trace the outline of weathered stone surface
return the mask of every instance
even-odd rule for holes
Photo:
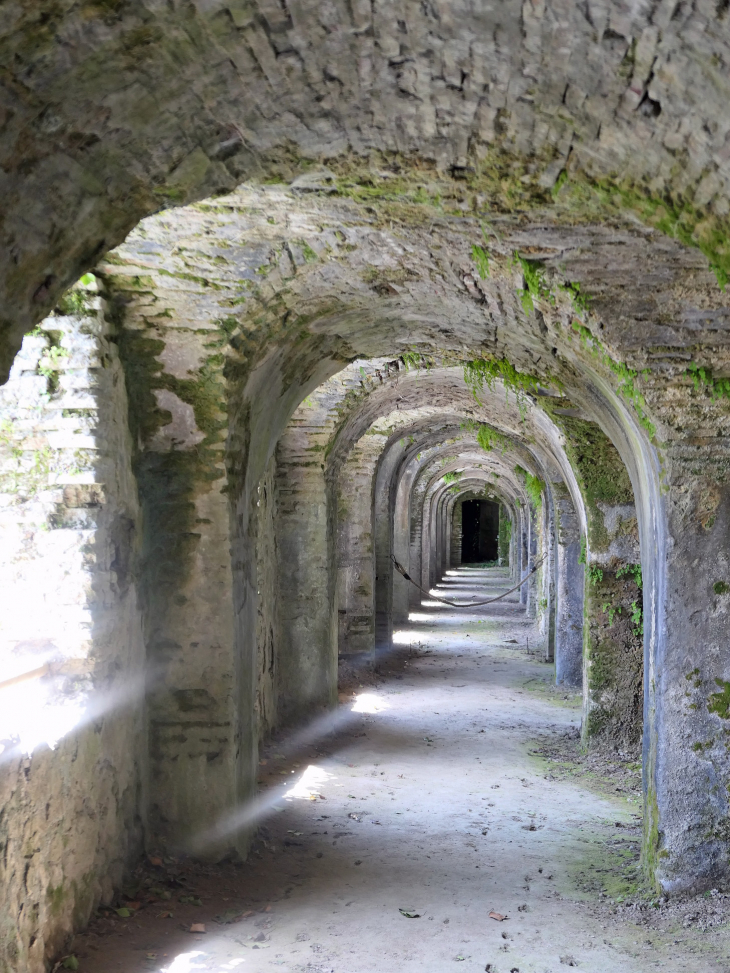
[[[71,931],[83,926],[100,900],[108,903],[130,864],[142,849],[146,810],[147,758],[144,718],[144,649],[138,595],[139,510],[132,468],[125,387],[119,357],[93,286],[79,315],[49,318],[24,343],[8,382],[0,391],[0,589],[4,593],[0,639],[0,750],[2,825],[0,829],[0,881],[3,891],[0,913],[0,969],[43,973]],[[3,686],[4,680],[34,672],[26,681]]]
[[[5,256],[3,295],[6,368],[23,332],[48,309],[59,293],[146,215],[161,207],[228,189],[255,173],[297,176],[307,161],[361,156],[373,150],[414,156],[462,177],[497,160],[503,173],[518,164],[519,193],[547,195],[565,169],[608,179],[669,199],[694,231],[704,211],[723,221],[728,211],[728,88],[722,65],[729,62],[725,7],[708,0],[689,5],[660,0],[637,6],[620,1],[584,6],[561,3],[446,4],[357,7],[230,2],[154,5],[132,0],[113,5],[42,1],[30,7],[17,1],[4,4],[1,58],[5,68],[1,139]],[[327,174],[299,185],[300,193],[333,181]],[[711,227],[700,227],[699,236],[711,251],[716,241]],[[477,204],[489,208],[491,194],[476,192]]]

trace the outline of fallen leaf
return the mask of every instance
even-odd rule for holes
[[[123,918],[129,918],[132,914],[131,910],[125,907],[114,909],[117,915]]]
[[[163,865],[163,862],[161,858],[153,856],[150,856],[148,859],[149,863],[155,866],[159,867]]]
[[[126,903],[126,907],[131,910],[136,911],[140,909],[141,905],[141,901],[130,901]]]
[[[507,916],[494,911],[490,911],[489,917],[497,921],[504,921],[507,917]]]
[[[206,933],[206,925],[203,923],[192,923],[189,932],[194,933]]]
[[[64,958],[61,964],[64,969],[75,971],[79,970],[79,962],[77,958],[73,953]]]
[[[156,918],[173,918],[174,916],[172,912],[168,911],[165,911],[158,914],[157,914]]]
[[[413,910],[409,910],[400,908],[399,911],[404,917],[411,918],[419,918],[422,916]]]
[[[179,902],[185,904],[189,904],[197,906],[202,906],[202,900],[196,896],[190,895],[183,895],[179,897]]]

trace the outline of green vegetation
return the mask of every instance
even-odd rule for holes
[[[534,302],[541,298],[547,299],[552,305],[556,302],[545,273],[544,265],[540,262],[521,257],[516,250],[513,256],[513,263],[522,269],[524,285],[518,292],[523,309],[527,315],[534,310]]]
[[[707,258],[721,289],[725,288],[730,277],[730,233],[721,218],[712,216],[669,190],[661,197],[656,196],[646,187],[611,178],[592,180],[583,173],[570,180],[564,179],[555,197],[560,210],[563,206],[575,213],[580,212],[586,220],[596,216],[620,215],[628,211],[637,215],[643,223],[689,247],[699,249]]]
[[[553,401],[545,400],[541,404],[565,435],[565,449],[580,486],[587,511],[591,550],[604,550],[609,540],[602,511],[598,505],[602,503],[609,505],[634,504],[634,496],[628,472],[616,448],[596,423],[563,414],[557,410]]]
[[[522,480],[524,484],[526,492],[532,504],[536,508],[540,508],[542,504],[542,496],[545,489],[545,483],[538,477],[532,474],[517,464],[514,469],[517,474]]]
[[[710,367],[700,366],[693,363],[687,367],[685,374],[692,379],[695,390],[699,391],[703,389],[709,391],[712,399],[717,401],[722,398],[730,398],[730,378],[714,378]]]
[[[316,253],[310,245],[306,241],[303,240],[299,241],[303,256],[306,262],[315,262],[318,258]]]
[[[718,581],[713,584],[713,590],[715,594],[720,595],[727,594],[730,590],[730,586],[727,582],[723,581]]]
[[[485,423],[478,423],[472,420],[469,420],[461,424],[461,429],[477,433],[476,438],[478,444],[484,451],[489,452],[498,447],[503,454],[511,445],[511,442],[509,438]]]
[[[612,627],[614,622],[615,617],[622,614],[622,606],[610,606],[606,603],[601,607],[604,612],[608,611],[608,617],[609,627]]]
[[[591,565],[588,569],[588,576],[590,584],[595,587],[603,580],[603,570],[596,566]]]
[[[715,713],[723,719],[730,719],[730,682],[716,678],[715,683],[720,687],[721,691],[710,695],[708,703],[708,709],[710,713]]]
[[[479,245],[475,244],[472,247],[472,258],[477,267],[478,272],[481,279],[486,279],[489,275],[489,256],[485,249]]]
[[[405,370],[408,371],[411,369],[422,370],[429,370],[433,365],[432,359],[428,356],[414,350],[406,350],[401,356]]]
[[[468,362],[464,364],[464,380],[478,402],[480,393],[486,388],[493,392],[497,381],[503,382],[507,396],[510,390],[515,394],[520,411],[524,415],[526,406],[525,401],[526,392],[537,396],[539,385],[537,377],[519,371],[505,358],[498,359],[482,357]]]
[[[643,625],[643,608],[637,601],[633,601],[631,605],[631,620],[634,626],[634,634],[638,636],[643,636],[644,632]]]
[[[628,564],[616,570],[616,577],[619,579],[623,577],[632,577],[639,588],[643,587],[642,569],[640,564]]]
[[[509,517],[507,517],[503,506],[500,506],[499,517],[498,540],[498,554],[500,565],[509,565],[509,555],[511,539],[512,523]]]
[[[59,299],[54,311],[55,314],[66,316],[80,316],[85,314],[88,309],[88,297],[80,290],[73,288],[63,294]]]
[[[617,390],[633,407],[639,422],[653,440],[656,432],[655,427],[646,414],[646,403],[643,395],[637,385],[639,373],[623,363],[615,361],[600,342],[586,326],[577,321],[573,321],[572,327],[578,334],[584,346],[606,367],[611,371],[618,380]]]
[[[454,471],[445,473],[443,477],[444,482],[448,484],[456,483],[463,478],[463,471]]]

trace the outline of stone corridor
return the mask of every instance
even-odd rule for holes
[[[0,36],[0,973],[98,972],[70,946],[105,922],[124,935],[152,914],[125,893],[142,880],[187,875],[205,905],[177,902],[165,929],[188,923],[184,941],[215,944],[227,930],[196,940],[189,929],[227,874],[243,901],[297,902],[308,928],[278,912],[265,958],[244,945],[246,963],[290,963],[274,934],[288,928],[310,965],[343,967],[339,938],[313,914],[346,882],[418,880],[419,889],[393,885],[386,920],[370,899],[340,910],[394,943],[385,973],[406,961],[395,937],[406,933],[420,965],[460,961],[509,971],[534,964],[612,968],[725,962],[716,948],[730,876],[730,8],[723,0],[3,0]],[[310,764],[321,769],[323,799],[293,802],[271,816],[273,777],[297,780]],[[333,849],[327,808],[384,799],[379,827],[366,814]],[[503,586],[511,595],[462,618],[435,595]],[[628,917],[614,866],[591,857],[601,848],[638,866]],[[374,963],[371,931],[341,973]],[[309,893],[277,870],[301,855]],[[487,767],[500,785],[484,796],[469,789]],[[427,773],[442,760],[460,774],[456,783]],[[353,713],[370,691],[387,709]],[[550,885],[525,857],[540,847]],[[369,847],[363,835],[400,835],[404,839]],[[510,919],[482,921],[488,903]],[[430,646],[406,660],[411,637]]]
[[[634,788],[612,795],[579,776],[556,777],[550,761],[535,755],[538,744],[576,739],[580,723],[577,694],[551,691],[546,667],[526,646],[539,650],[539,634],[515,599],[475,614],[426,601],[397,635],[395,656],[381,661],[381,677],[341,695],[339,725],[303,747],[284,737],[268,746],[260,768],[262,792],[275,797],[262,819],[262,837],[249,864],[198,868],[175,860],[141,869],[128,894],[143,904],[130,918],[117,918],[111,909],[71,945],[82,966],[100,973],[223,971],[305,973],[372,973],[403,968],[438,973],[460,961],[464,971],[559,973],[566,965],[601,973],[644,973],[650,971],[721,973],[730,961],[725,931],[684,929],[680,917],[649,908],[665,921],[650,928],[631,907],[640,897],[640,793]],[[505,570],[464,568],[451,572],[435,592],[464,601],[505,591]],[[204,923],[205,934],[188,933],[191,923]],[[502,922],[488,918],[493,910],[508,917]]]

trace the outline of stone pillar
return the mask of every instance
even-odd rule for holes
[[[140,575],[148,672],[151,846],[176,852],[189,850],[215,823],[231,814],[254,791],[257,756],[257,733],[254,713],[256,605],[255,577],[233,593],[231,496],[225,461],[228,400],[218,348],[226,339],[226,332],[213,327],[190,332],[173,313],[159,316],[151,329],[148,308],[135,289],[131,265],[124,264],[124,273],[110,283],[121,321],[118,341],[128,387],[130,425],[136,448],[134,463],[142,511],[142,535]],[[251,830],[233,828],[198,852],[213,859],[230,853],[246,854]],[[240,523],[245,550],[254,553],[250,545],[251,513],[247,506]]]
[[[337,477],[337,559],[338,569],[337,596],[339,619],[339,656],[355,656],[372,655],[375,644],[374,596],[375,592],[375,570],[373,516],[373,481],[375,466],[385,437],[369,435],[365,443],[361,440],[352,448]]]
[[[727,785],[730,778],[730,651],[728,647],[728,616],[730,609],[730,489],[722,476],[699,475],[694,447],[688,461],[693,474],[662,485],[670,490],[665,496],[668,526],[664,559],[659,561],[655,578],[647,577],[647,592],[654,591],[664,623],[657,633],[654,664],[647,674],[645,749],[649,771],[647,783],[646,847],[648,864],[655,866],[659,882],[668,892],[726,886],[729,880],[730,796]],[[649,598],[645,596],[646,611],[653,610]]]
[[[450,565],[454,568],[461,566],[462,560],[462,500],[458,499],[454,506],[452,516],[450,554]]]
[[[399,562],[404,566],[407,572],[411,575],[410,548],[410,491],[413,475],[408,469],[399,480],[397,486],[393,530],[393,543],[394,553]],[[410,590],[417,590],[397,572],[392,572],[393,586],[392,600],[393,606],[393,624],[403,624],[408,622]]]
[[[394,595],[395,577],[407,584],[393,566],[390,553],[394,553],[397,485],[397,471],[402,461],[404,449],[400,442],[392,443],[380,460],[375,479],[374,496],[375,586],[375,651],[388,651],[392,648]],[[402,518],[402,509],[399,513]]]
[[[278,647],[276,669],[278,725],[298,724],[337,703],[337,618],[335,608],[335,584],[334,529],[330,498],[322,464],[311,459],[309,430],[290,423],[277,444],[276,455],[277,509],[276,524],[278,576],[277,593]]]
[[[557,588],[556,647],[555,653],[556,683],[576,688],[582,686],[583,670],[583,637],[584,565],[581,561],[581,536],[580,521],[572,500],[566,488],[559,490],[559,484],[554,484],[555,502],[557,522]]]
[[[520,509],[520,531],[519,535],[520,557],[520,578],[524,580],[529,570],[531,511],[529,503],[525,502]],[[523,584],[520,589],[520,603],[527,608],[529,595],[529,584]]]

